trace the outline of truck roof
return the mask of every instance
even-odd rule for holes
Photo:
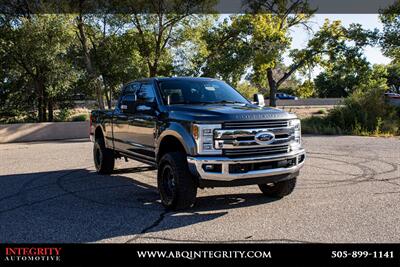
[[[183,77],[160,77],[144,78],[135,80],[130,82],[141,81],[149,81],[153,80],[160,81],[166,81],[183,80],[194,80],[192,81],[198,80],[196,81],[202,80],[204,81],[217,80],[217,79],[206,77],[185,77],[181,76]]]

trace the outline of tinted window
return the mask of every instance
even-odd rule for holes
[[[159,82],[161,91],[164,102],[167,103],[168,95],[170,99],[170,104],[185,104],[208,103],[219,103],[223,102],[242,103],[250,103],[235,90],[227,84],[221,81],[207,80],[168,80]]]
[[[129,94],[134,93],[139,89],[140,85],[139,83],[134,83],[127,85],[123,90],[123,94]]]
[[[137,93],[137,100],[141,102],[154,102],[155,98],[155,94],[153,88],[154,87],[150,84],[142,84],[141,88],[140,89]]]

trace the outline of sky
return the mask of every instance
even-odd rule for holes
[[[379,19],[378,14],[317,14],[312,17],[310,25],[312,27],[313,31],[317,31],[324,23],[325,19],[329,19],[330,21],[337,20],[341,20],[343,25],[346,26],[350,25],[352,23],[357,23],[361,24],[364,29],[373,29],[377,28],[381,30],[382,29],[382,25]],[[308,40],[312,37],[312,33],[308,33],[303,27],[296,27],[291,33],[293,40],[292,44],[292,48],[304,48],[306,45]],[[373,47],[369,46],[364,49],[365,55],[368,61],[372,64],[386,64],[390,63],[390,59],[384,56],[381,51],[379,47]],[[285,64],[290,63],[289,58],[285,57]]]

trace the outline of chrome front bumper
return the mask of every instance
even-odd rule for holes
[[[248,179],[264,177],[268,177],[293,173],[298,172],[305,162],[305,149],[300,149],[295,151],[288,153],[269,156],[237,158],[219,157],[218,156],[212,157],[188,157],[189,166],[192,172],[197,172],[201,180],[226,181],[233,181],[241,179]],[[260,170],[256,170],[240,173],[230,173],[229,166],[233,164],[239,164],[256,163],[271,162],[284,160],[288,160],[291,159],[295,159],[296,163],[295,165],[287,168],[277,168]],[[221,172],[208,172],[203,169],[203,164],[221,164],[222,167]],[[298,161],[302,158],[301,162]]]

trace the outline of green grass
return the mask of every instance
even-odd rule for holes
[[[56,110],[54,113],[54,118],[53,122],[71,122],[88,121],[90,116],[89,110],[85,109],[59,109],[61,110]],[[35,112],[31,114],[25,115],[20,115],[8,116],[0,117],[0,124],[4,124],[27,123],[33,123],[37,122],[36,116]]]
[[[382,130],[381,125],[382,127],[383,121],[377,123],[377,127],[373,130],[366,129],[359,124],[355,124],[352,128],[348,129],[344,129],[338,126],[331,122],[329,117],[309,117],[302,120],[302,134],[310,134],[333,135],[351,135],[364,136],[387,137],[399,135],[398,128],[394,127],[390,130]]]
[[[331,135],[350,134],[336,126],[330,125],[327,121],[325,117],[307,117],[309,118],[302,119],[302,133],[307,134],[316,134]]]

